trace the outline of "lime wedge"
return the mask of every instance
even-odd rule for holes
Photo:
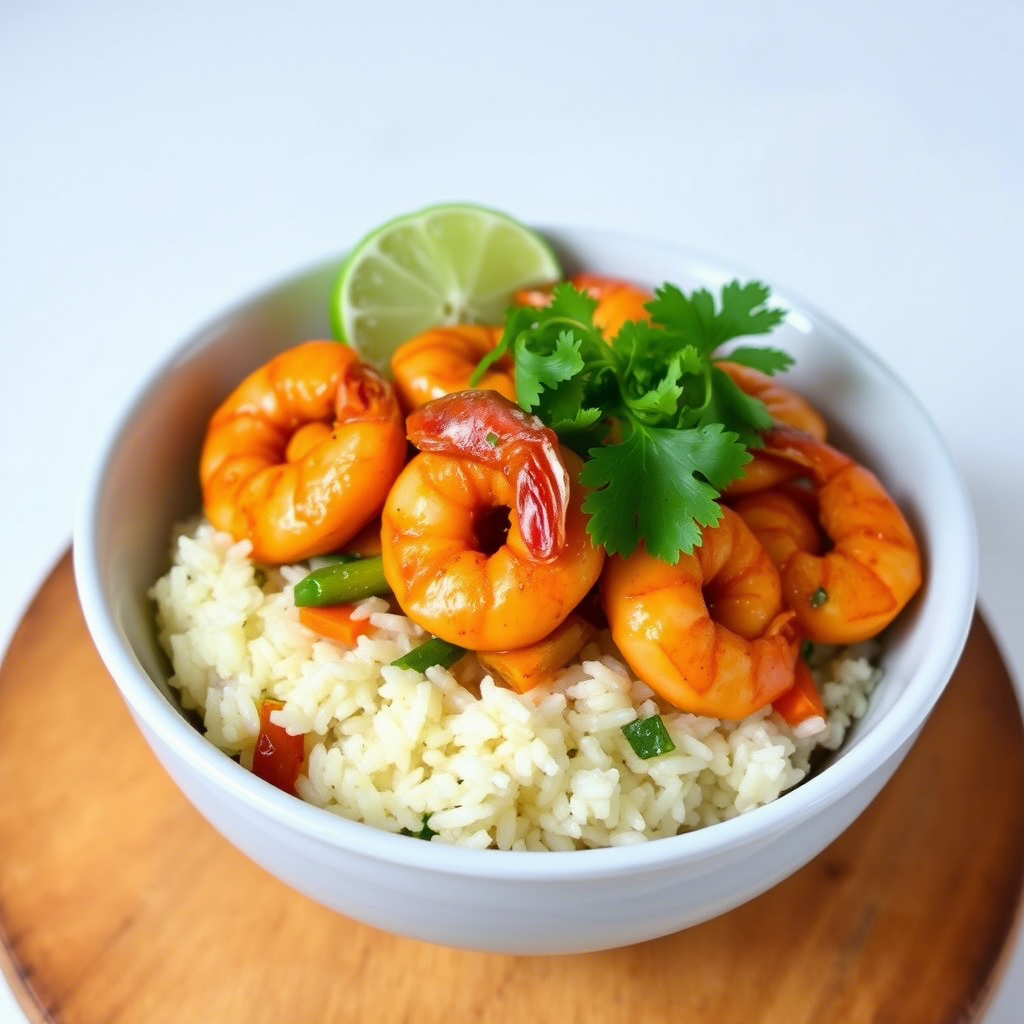
[[[366,361],[385,371],[393,352],[402,342],[433,326],[466,323],[500,324],[516,290],[557,281],[562,274],[552,249],[538,234],[504,214],[471,204],[435,206],[393,219],[366,236],[349,254],[339,275],[330,303],[333,326],[338,339],[355,347]]]

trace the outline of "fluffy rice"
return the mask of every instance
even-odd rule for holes
[[[768,708],[736,723],[679,712],[658,701],[649,687],[633,678],[606,636],[591,645],[553,683],[522,696],[497,683],[469,656],[453,672],[436,666],[423,674],[388,664],[423,640],[422,630],[378,597],[362,601],[358,610],[375,628],[351,650],[315,636],[298,622],[291,587],[308,571],[304,565],[265,569],[249,560],[250,547],[200,521],[182,527],[173,540],[172,568],[153,587],[160,641],[170,658],[183,707],[197,711],[209,740],[249,768],[259,728],[259,704],[269,697],[285,703],[271,718],[292,733],[306,736],[307,765],[297,784],[298,795],[312,804],[386,830],[419,833],[426,822],[438,840],[471,847],[528,850],[559,850],[627,844],[668,836],[724,820],[771,801],[808,776],[812,751],[838,749],[851,723],[865,713],[868,695],[880,676],[871,648],[814,649],[812,664],[828,717],[794,731]],[[643,761],[632,751],[621,726],[660,713],[677,750]]]

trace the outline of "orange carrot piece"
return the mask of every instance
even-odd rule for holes
[[[283,702],[274,700],[264,700],[260,706],[260,728],[254,753],[252,767],[253,774],[289,794],[295,795],[295,782],[301,771],[305,758],[304,736],[300,735],[291,736],[284,728],[270,721],[270,713],[283,707]]]
[[[352,603],[319,607],[302,607],[298,608],[299,620],[304,626],[321,636],[353,647],[359,636],[369,633],[372,628],[368,619],[353,620],[351,616],[356,607]]]
[[[548,681],[575,656],[592,637],[595,630],[579,616],[571,615],[544,639],[535,644],[518,649],[496,652],[477,652],[478,660],[487,671],[499,676],[513,689],[520,693],[524,693],[541,683]]]
[[[773,702],[773,709],[791,726],[796,726],[810,718],[816,717],[825,718],[825,709],[809,668],[805,661],[798,657],[794,672],[794,685]]]

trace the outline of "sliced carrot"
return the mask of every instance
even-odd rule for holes
[[[541,683],[548,681],[578,653],[593,635],[594,631],[590,624],[578,616],[569,617],[550,634],[538,643],[518,649],[495,652],[478,652],[477,657],[483,667],[488,671],[499,676],[512,688],[520,693],[524,693]]]
[[[368,619],[352,620],[352,614],[355,610],[355,606],[351,604],[336,605],[319,607],[305,606],[298,609],[299,621],[308,628],[323,637],[334,640],[353,647],[359,636],[369,633],[372,628]]]
[[[793,686],[773,702],[773,709],[791,726],[796,726],[809,719],[816,717],[825,718],[825,710],[808,665],[803,659],[798,657],[795,669]]]
[[[305,760],[304,736],[300,735],[291,736],[286,729],[270,720],[271,713],[283,707],[283,702],[274,700],[264,700],[260,707],[260,728],[253,757],[252,772],[259,777],[285,792],[295,795],[295,783]]]

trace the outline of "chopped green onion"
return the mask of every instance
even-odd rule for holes
[[[432,637],[427,640],[390,664],[396,667],[415,670],[422,673],[434,665],[441,665],[446,668],[452,667],[466,653],[465,649],[436,637]]]
[[[809,600],[810,607],[816,609],[825,604],[828,600],[828,592],[822,587],[818,587],[811,596]]]
[[[413,832],[405,827],[400,830],[400,834],[428,841],[438,833],[431,829],[428,824],[430,813],[424,813],[422,817],[422,829],[418,832]]]
[[[636,755],[645,760],[672,752],[676,749],[660,715],[656,714],[647,718],[636,720],[622,727],[622,731]]]
[[[349,603],[370,596],[388,593],[390,588],[384,576],[381,556],[375,556],[350,562],[329,564],[314,570],[295,585],[294,598],[297,607],[307,606],[318,607]]]

